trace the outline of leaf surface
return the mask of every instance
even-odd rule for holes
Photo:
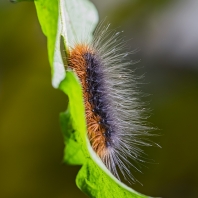
[[[98,21],[98,17],[96,9],[90,1],[86,0],[37,0],[35,3],[39,20],[43,31],[47,38],[49,59],[52,71],[52,85],[56,88],[58,88],[64,92],[68,97],[69,101],[67,111],[60,114],[60,121],[65,143],[66,145],[64,157],[64,161],[70,164],[81,164],[82,167],[77,176],[76,181],[78,187],[85,193],[91,197],[104,198],[116,197],[121,198],[146,198],[147,196],[142,195],[120,182],[112,175],[92,149],[87,137],[85,114],[85,110],[83,102],[83,97],[81,85],[75,73],[74,73],[65,67],[61,56],[60,45],[60,38],[62,36],[66,52],[66,57],[68,57],[69,50],[75,43],[81,40],[85,31],[88,39],[91,39],[93,31]]]

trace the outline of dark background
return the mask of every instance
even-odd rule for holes
[[[152,196],[158,196],[168,198],[198,198],[198,192],[198,146],[197,142],[198,136],[198,36],[198,2],[194,0],[182,1],[158,0],[141,0],[137,1],[127,0],[93,0],[99,11],[101,20],[105,18],[112,23],[112,27],[124,30],[125,40],[130,39],[128,46],[131,50],[136,49],[140,50],[130,58],[142,61],[133,67],[138,68],[137,73],[146,75],[140,90],[151,95],[146,100],[150,102],[148,106],[152,111],[148,121],[161,130],[155,132],[161,135],[154,140],[161,145],[162,149],[153,147],[144,151],[156,162],[146,165],[142,169],[143,174],[139,173],[134,173],[136,177],[143,185],[137,184],[131,186],[142,193]],[[0,0],[0,197],[5,198],[66,198],[86,197],[75,185],[75,177],[80,167],[68,166],[62,163],[63,150],[64,146],[59,124],[59,112],[66,110],[67,97],[61,92],[52,88],[51,83],[51,77],[47,54],[46,39],[41,31],[36,14],[34,4],[30,2],[24,2],[16,4],[12,4],[7,1]]]

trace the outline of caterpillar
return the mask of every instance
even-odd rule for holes
[[[123,41],[120,33],[109,29],[109,24],[103,28],[99,26],[94,33],[92,42],[77,42],[69,51],[68,65],[77,75],[81,82],[83,94],[87,127],[87,134],[91,145],[93,149],[108,169],[117,179],[121,178],[120,174],[123,175],[124,179],[130,182],[135,182],[136,180],[130,170],[130,166],[138,170],[137,165],[140,162],[144,161],[144,151],[142,150],[142,146],[150,146],[152,145],[148,139],[150,128],[145,124],[144,117],[145,110],[139,99],[140,97],[140,93],[137,89],[137,78],[131,68],[132,62],[127,60],[126,56],[133,52],[123,52],[126,47],[126,42]]]

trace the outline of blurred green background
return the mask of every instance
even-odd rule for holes
[[[151,95],[145,99],[149,102],[149,107],[152,111],[148,121],[160,129],[157,133],[161,134],[156,140],[163,148],[150,148],[145,151],[154,162],[146,164],[142,169],[143,174],[139,173],[133,173],[143,185],[137,184],[131,186],[142,193],[152,196],[157,196],[171,198],[198,198],[198,142],[198,26],[198,0],[181,1],[160,0],[135,0],[93,0],[99,11],[100,18],[104,19],[107,15],[107,21],[112,22],[112,27],[118,27],[124,31],[125,40],[131,39],[127,43],[130,50],[141,49],[130,58],[142,61],[133,67],[138,68],[137,73],[141,75],[146,74],[140,89]],[[59,113],[66,108],[66,96],[59,91],[52,88],[51,83],[51,77],[47,54],[46,39],[42,33],[36,14],[34,4],[30,2],[12,4],[5,0],[0,0],[0,138],[0,198],[44,198],[66,198],[87,197],[75,186],[75,177],[80,167],[63,165],[62,160],[64,144],[59,124]]]

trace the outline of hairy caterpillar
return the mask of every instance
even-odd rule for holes
[[[127,61],[125,57],[128,53],[122,52],[126,45],[118,33],[109,30],[109,25],[103,29],[99,27],[95,30],[93,41],[89,42],[78,42],[69,50],[69,67],[75,71],[80,80],[82,85],[85,108],[88,136],[90,142],[93,149],[101,159],[106,166],[116,178],[120,179],[120,171],[126,180],[134,182],[135,179],[130,171],[129,167],[133,167],[138,170],[136,167],[137,163],[144,161],[143,156],[144,153],[141,146],[149,146],[152,144],[145,138],[151,134],[149,133],[150,127],[146,127],[143,117],[144,111],[145,111],[139,100],[139,92],[137,89],[137,83],[130,66],[132,62]]]

